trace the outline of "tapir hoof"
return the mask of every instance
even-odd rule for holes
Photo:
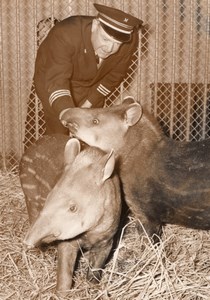
[[[98,284],[100,282],[102,275],[102,274],[101,270],[98,270],[94,271],[90,269],[89,268],[87,275],[87,280],[90,282],[94,284]]]
[[[146,223],[148,224],[143,224],[138,221],[137,220],[136,225],[137,229],[139,233],[140,234],[142,235],[144,233],[151,239],[154,244],[156,244],[160,242],[160,240],[162,233],[162,225],[160,224],[155,224],[151,222]]]
[[[67,297],[69,292],[71,291],[69,290],[56,290],[56,294],[59,298],[60,299],[66,299],[66,297]]]

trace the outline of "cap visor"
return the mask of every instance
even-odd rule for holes
[[[101,26],[107,34],[116,40],[120,42],[129,42],[131,38],[131,34],[129,32],[128,34],[117,31],[101,22],[100,23]]]

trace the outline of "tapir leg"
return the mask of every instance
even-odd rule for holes
[[[154,220],[154,218],[150,218],[144,211],[146,209],[142,209],[142,203],[150,203],[150,199],[146,199],[142,200],[141,194],[140,196],[137,191],[133,189],[131,194],[128,195],[130,196],[126,198],[128,206],[129,206],[134,216],[137,221],[136,223],[137,229],[140,235],[144,234],[146,233],[151,240],[155,243],[156,243],[160,242],[160,238],[162,234],[162,225],[158,220]]]
[[[79,245],[77,241],[63,241],[58,244],[58,256],[57,277],[57,285],[56,289],[58,293],[63,295],[64,293],[69,291],[72,285],[72,279],[76,260],[78,251],[79,249]]]
[[[109,255],[112,247],[113,242],[112,240],[107,243],[100,244],[96,244],[89,252],[89,268],[88,272],[87,277],[88,280],[94,283],[98,283],[100,281],[101,277],[101,270],[104,266]]]
[[[147,219],[146,217],[142,218],[142,214],[141,217],[137,216],[136,226],[138,231],[140,235],[146,233],[146,234],[155,244],[160,242],[160,238],[162,234],[162,226],[161,224],[157,222],[153,222]]]

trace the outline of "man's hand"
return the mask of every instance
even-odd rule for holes
[[[66,108],[68,109],[64,109],[63,112],[62,110],[59,116],[59,119],[62,124],[64,127],[68,127],[68,117],[70,110],[74,109],[72,108]]]
[[[81,107],[82,108],[90,108],[92,105],[90,101],[88,100],[86,100]]]

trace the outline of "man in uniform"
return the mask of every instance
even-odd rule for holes
[[[125,76],[131,63],[131,59],[138,46],[138,30],[142,21],[120,10],[102,5],[98,4],[94,5],[99,14],[95,17],[89,16],[71,16],[56,24],[50,31],[48,35],[39,47],[35,64],[34,84],[36,92],[43,105],[46,128],[46,134],[59,133],[68,134],[68,130],[63,126],[69,108],[77,107],[103,107],[105,99],[120,83]]]

